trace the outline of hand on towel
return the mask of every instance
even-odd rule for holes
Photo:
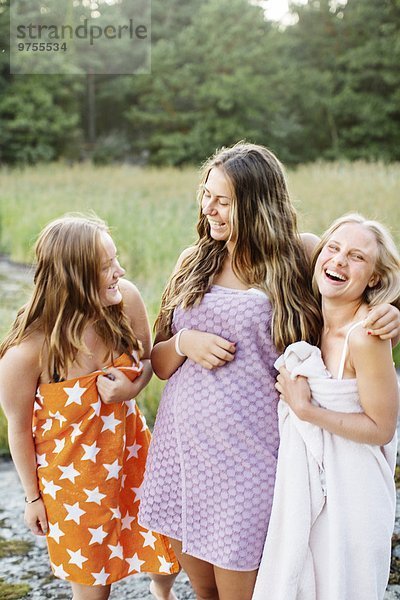
[[[235,356],[236,347],[236,343],[228,340],[220,336],[206,332],[190,329],[183,332],[180,338],[180,348],[184,355],[191,360],[199,364],[204,368],[211,370],[215,368],[220,367],[233,360]]]
[[[135,397],[143,387],[142,382],[139,375],[133,382],[120,370],[114,367],[103,369],[103,374],[98,376],[97,381],[97,386],[101,401],[107,404],[122,402]]]
[[[289,371],[283,366],[279,370],[279,374],[275,386],[280,394],[280,398],[286,402],[297,416],[300,420],[307,420],[307,412],[311,404],[311,391],[307,379],[302,376],[297,376],[294,380],[290,375]]]

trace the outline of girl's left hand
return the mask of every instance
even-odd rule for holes
[[[285,401],[300,419],[307,420],[307,412],[311,405],[311,391],[307,379],[302,376],[298,376],[295,380],[291,379],[289,371],[284,367],[280,367],[275,387],[280,394],[280,399]]]
[[[135,397],[143,387],[142,382],[139,383],[140,375],[132,382],[122,371],[114,367],[110,367],[102,370],[104,374],[98,376],[97,381],[97,386],[100,397],[103,403],[108,404],[121,402],[129,400]]]
[[[383,339],[392,339],[392,345],[396,345],[400,338],[400,311],[394,306],[390,304],[381,304],[372,308],[364,321],[363,325],[372,335],[376,335]]]

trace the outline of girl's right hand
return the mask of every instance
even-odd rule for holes
[[[35,502],[26,504],[25,511],[25,522],[28,527],[32,532],[34,534],[38,536],[42,536],[46,535],[48,528],[48,524],[45,507],[42,499],[41,498]]]
[[[234,358],[236,349],[236,343],[227,340],[217,335],[196,330],[186,330],[181,333],[179,344],[180,349],[185,355],[189,359],[199,364],[203,367],[209,370],[222,366],[227,362],[231,362]]]

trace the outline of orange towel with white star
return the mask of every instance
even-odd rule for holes
[[[137,519],[141,488],[150,438],[148,427],[134,400],[106,405],[99,398],[96,382],[101,370],[85,376],[56,383],[41,384],[38,389],[34,408],[33,427],[38,466],[37,473],[49,523],[47,539],[52,570],[57,577],[85,585],[106,585],[137,572],[173,573],[180,569],[167,538],[139,526]],[[123,353],[113,364],[133,380],[141,373],[141,367],[132,366],[132,359]]]

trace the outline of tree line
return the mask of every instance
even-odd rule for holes
[[[305,5],[292,2],[293,25],[284,26],[266,20],[262,5],[246,0],[152,0],[152,72],[148,75],[10,75],[7,51],[0,54],[0,164],[21,165],[63,158],[72,161],[90,157],[97,163],[120,161],[176,165],[200,162],[216,148],[243,139],[267,145],[286,163],[293,164],[317,160],[354,159],[400,161],[400,0],[309,0]],[[0,0],[0,48],[8,45],[8,0]],[[126,12],[130,0],[121,0],[107,10]],[[87,10],[88,2],[74,1],[74,10]]]

